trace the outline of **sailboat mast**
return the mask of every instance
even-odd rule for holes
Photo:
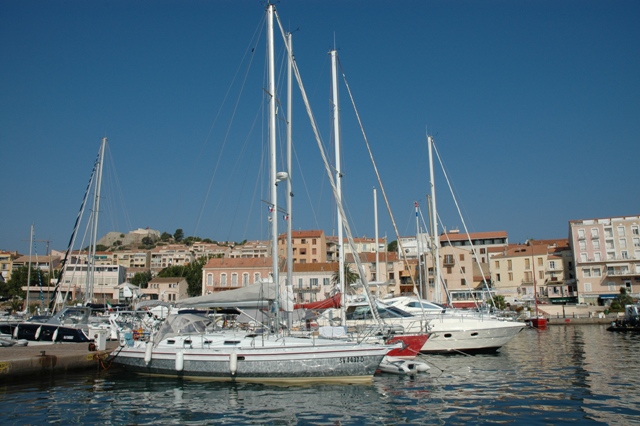
[[[276,107],[275,84],[274,38],[273,25],[274,5],[269,4],[267,8],[268,76],[268,94],[270,95],[269,110],[269,140],[270,162],[270,185],[271,189],[270,193],[272,205],[270,215],[272,239],[272,277],[276,290],[276,299],[275,306],[277,322],[276,323],[279,327],[279,317],[280,299],[278,265],[278,234],[277,217],[278,213],[277,202],[276,159]]]
[[[101,190],[101,186],[103,170],[105,149],[107,141],[106,137],[102,138],[98,165],[97,178],[95,183],[92,222],[92,227],[90,241],[90,246],[88,256],[86,289],[85,296],[85,302],[88,303],[93,300],[94,290],[95,268],[96,252],[98,225],[98,221],[100,208]]]
[[[382,282],[380,278],[379,255],[378,229],[378,223],[377,200],[377,191],[375,187],[373,189],[374,213],[374,221],[375,235],[374,233],[376,251],[376,255],[375,272],[376,276],[375,281]]]
[[[433,234],[432,232],[434,252],[434,275],[435,279],[434,292],[434,300],[437,304],[442,302],[441,291],[441,276],[439,254],[439,249],[440,245],[438,233],[435,187],[433,160],[433,139],[431,136],[427,136],[428,143],[430,178],[431,207]]]
[[[420,230],[419,219],[419,206],[418,201],[414,202],[416,225],[416,245],[418,265],[418,283],[419,295],[421,298],[424,297],[423,287],[423,283],[422,258],[422,251]]]
[[[26,304],[25,308],[29,314],[29,304],[30,283],[31,277],[32,258],[33,238],[34,230],[34,226],[35,225],[31,224],[30,229],[30,244],[29,255],[28,268],[27,281]]]
[[[287,298],[293,294],[293,284],[292,280],[293,270],[292,224],[292,200],[293,196],[291,179],[292,175],[292,90],[293,66],[292,62],[293,56],[289,53],[287,81],[287,171],[288,175],[287,184],[287,197],[286,197],[287,211]],[[287,37],[288,51],[292,53],[292,34],[288,32]],[[290,300],[287,300],[286,310],[294,308],[289,306]],[[288,321],[292,320],[289,316]]]
[[[338,84],[337,75],[337,52],[334,48],[330,53],[331,54],[332,88],[334,141],[335,145],[335,161],[336,175],[337,203],[340,204],[342,195],[341,190],[341,182],[342,172],[341,174],[340,137],[339,106]],[[337,217],[338,227],[338,244],[340,291],[344,299],[345,291],[344,254],[343,245],[343,219],[338,209]],[[344,309],[341,309],[342,324],[346,324],[346,318]],[[352,254],[356,256],[357,252]],[[341,304],[344,306],[344,302]]]

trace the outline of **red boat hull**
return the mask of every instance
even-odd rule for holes
[[[531,318],[529,321],[531,325],[531,327],[541,329],[546,329],[547,327],[548,322],[546,318],[542,317],[538,317],[536,318]]]
[[[387,355],[389,356],[406,359],[412,359],[416,357],[428,339],[429,334],[408,334],[404,335],[396,335],[387,341],[388,344],[399,342],[403,342],[403,347],[401,348],[391,350]]]

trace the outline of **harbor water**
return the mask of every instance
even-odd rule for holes
[[[640,348],[640,335],[610,333],[601,325],[552,326],[545,330],[525,329],[497,353],[487,355],[421,356],[431,367],[430,371],[417,376],[377,375],[370,385],[265,386],[261,384],[201,382],[129,375],[115,368],[100,372],[88,371],[17,380],[0,384],[2,424],[58,424],[147,425],[168,424],[191,425],[207,424],[224,425],[377,425],[538,424],[640,424],[640,370],[637,359]]]

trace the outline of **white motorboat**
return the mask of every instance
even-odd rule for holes
[[[450,311],[442,306],[414,297],[400,297],[384,300],[385,304],[409,313],[419,318],[423,318],[429,322],[430,337],[426,342],[421,352],[425,353],[478,352],[494,352],[506,344],[522,330],[526,327],[525,323],[498,317],[487,313],[477,312]]]

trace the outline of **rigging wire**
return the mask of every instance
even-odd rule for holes
[[[209,184],[199,211],[194,229],[194,234],[197,234],[204,211],[206,205],[220,164],[221,159],[229,137],[229,133],[237,110],[240,97],[243,92],[254,57],[255,47],[260,39],[260,35],[263,31],[265,20],[261,18],[251,39],[249,46],[248,46],[229,86],[207,135],[203,143],[197,159],[204,158],[203,153],[204,147],[210,139],[214,129],[230,94],[231,90],[240,74],[242,65],[247,57],[249,57],[248,64],[240,84],[240,92],[234,106],[232,116],[222,141],[222,145],[210,178]],[[193,169],[197,171],[197,161]]]
[[[444,169],[444,166],[438,150],[434,142],[434,150],[442,168],[444,175],[446,181],[453,198],[454,202],[463,225],[464,230],[467,236],[472,252],[473,257],[477,260],[478,256],[476,249],[471,240],[467,226],[464,218],[462,215],[457,199],[454,194],[452,186],[449,179],[448,175]],[[493,296],[491,292],[485,276],[481,268],[482,276],[482,281],[484,286],[487,291],[492,302],[495,307],[495,301],[493,300]]]

